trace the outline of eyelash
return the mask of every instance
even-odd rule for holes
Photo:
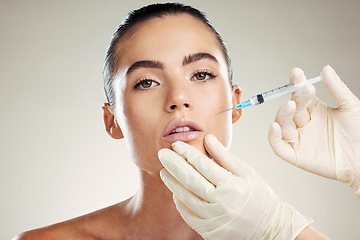
[[[134,89],[145,90],[146,90],[152,87],[152,86],[155,82],[158,86],[158,83],[151,79],[146,78],[141,80],[135,84]],[[142,86],[140,85],[144,83],[148,81],[151,82],[151,86],[147,88],[142,87]]]
[[[199,70],[194,73],[193,74],[191,79],[194,79],[194,82],[195,81],[205,82],[209,80],[213,79],[217,77],[217,75],[215,75],[215,73],[209,70],[205,69],[203,70]],[[208,78],[209,79],[199,80],[193,78],[195,78],[196,73],[197,74],[205,74]]]
[[[191,80],[202,82],[205,82],[209,80],[213,79],[217,77],[217,75],[213,74],[215,73],[209,70],[205,69],[203,70],[199,70],[193,73]],[[157,84],[158,84],[157,82],[151,79],[147,78],[141,80],[135,84],[134,89],[145,90],[151,88],[154,83]],[[208,77],[207,79],[200,80],[194,79],[197,74],[204,74],[206,75],[205,78]],[[146,88],[145,88],[140,85],[148,81],[152,83],[151,84],[150,87]]]

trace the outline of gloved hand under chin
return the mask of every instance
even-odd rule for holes
[[[213,135],[206,135],[205,140],[205,148],[213,160],[209,158],[193,147],[183,142],[176,142],[172,144],[173,150],[167,149],[159,150],[158,157],[165,168],[161,172],[161,178],[174,195],[174,201],[180,214],[187,224],[200,234],[205,240],[238,239],[294,239],[312,220],[301,215],[292,207],[282,202],[279,198],[265,182],[259,177],[255,171],[243,162],[228,153],[224,146]]]
[[[334,70],[329,65],[323,69],[322,74],[326,87],[337,103],[337,108],[330,107],[325,104],[315,97],[315,88],[310,85],[299,90],[293,95],[292,100],[283,107],[279,109],[275,121],[269,129],[269,142],[274,152],[281,158],[296,166],[313,173],[329,178],[338,180],[348,184],[355,190],[359,198],[360,195],[360,101],[347,87],[340,79]],[[290,81],[295,82],[304,81],[305,77],[302,69],[294,69],[292,73]]]

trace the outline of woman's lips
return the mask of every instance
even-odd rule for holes
[[[189,141],[197,138],[201,136],[203,132],[203,130],[193,121],[189,119],[183,118],[185,119],[176,119],[171,122],[164,131],[163,134],[162,139],[166,141],[172,142],[179,141]]]

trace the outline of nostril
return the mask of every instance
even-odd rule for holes
[[[175,104],[173,105],[172,106],[171,104],[170,109],[173,110],[177,108],[177,105]],[[186,108],[189,108],[191,106],[187,103],[185,103],[182,105]]]

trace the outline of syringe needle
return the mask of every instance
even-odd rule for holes
[[[235,107],[228,109],[217,113],[214,115],[217,115],[231,110],[236,109],[236,107]]]
[[[234,107],[220,112],[215,114],[215,115],[226,112],[227,111],[233,110],[234,109],[238,109],[246,107],[251,106],[251,101],[249,100],[244,102],[243,102],[239,104]]]

